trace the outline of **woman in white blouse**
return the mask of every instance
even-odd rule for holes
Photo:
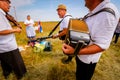
[[[34,24],[34,22],[31,18],[29,14],[27,17],[27,18],[24,23],[26,27],[26,31],[27,37],[31,40],[33,40],[34,39],[36,34],[33,26]]]

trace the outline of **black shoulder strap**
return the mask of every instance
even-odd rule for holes
[[[71,15],[67,15],[60,21],[59,22],[52,30],[49,34],[48,36],[52,36],[51,35],[56,29],[64,19],[65,17],[69,16],[73,17]]]
[[[88,18],[89,17],[96,15],[101,12],[108,12],[114,15],[115,17],[115,13],[113,9],[109,8],[104,8],[99,11],[93,14],[88,16],[89,15],[84,16],[83,20]]]

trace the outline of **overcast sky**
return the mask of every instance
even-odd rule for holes
[[[57,14],[57,13],[56,9],[59,4],[65,4],[67,6],[68,12],[69,13],[74,17],[76,18],[76,17],[78,18],[84,16],[88,11],[88,10],[84,5],[84,0],[11,0],[12,3],[11,4],[10,14],[14,16],[18,21],[23,21],[25,20],[27,15],[31,15],[31,18],[36,21],[40,20],[43,21],[55,21],[60,20]],[[120,1],[120,0],[111,0],[118,8],[120,12],[120,5],[119,7]]]

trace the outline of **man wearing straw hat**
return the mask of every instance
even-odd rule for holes
[[[58,38],[58,36],[60,40],[64,41],[66,36],[68,26],[70,18],[72,18],[72,16],[68,13],[67,12],[67,7],[63,4],[59,4],[61,5],[58,5],[57,11],[60,19],[61,17],[62,19],[62,20],[60,24],[60,29],[59,34],[55,35],[53,35],[53,39]],[[69,63],[72,59],[72,57],[68,57],[68,59],[62,59],[62,62],[66,64],[67,63]]]

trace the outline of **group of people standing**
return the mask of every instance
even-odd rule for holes
[[[89,9],[89,13],[82,19],[87,23],[90,34],[91,39],[89,45],[87,47],[80,49],[76,57],[75,56],[76,62],[76,80],[91,80],[92,77],[94,73],[95,68],[102,54],[102,52],[109,48],[110,44],[112,40],[112,38],[114,34],[115,30],[119,30],[115,27],[118,25],[119,26],[118,22],[120,18],[120,15],[118,10],[115,5],[110,2],[110,0],[85,0],[85,6]],[[59,5],[57,9],[58,14],[60,18],[63,18],[63,20],[60,25],[60,31],[61,31],[58,35],[54,35],[53,38],[61,37],[65,35],[68,28],[69,19],[72,17],[68,16],[66,18],[66,15],[68,15],[66,6],[64,5]],[[64,53],[64,54],[69,55],[73,55],[75,49],[69,45],[65,43],[62,45],[62,49]],[[73,58],[69,56],[67,60],[65,60],[65,63],[69,63],[72,59]],[[63,38],[62,40],[64,40]]]
[[[84,20],[87,24],[89,29],[91,39],[89,44],[87,47],[80,49],[75,59],[76,59],[76,80],[91,80],[92,76],[93,76],[96,65],[98,62],[103,51],[109,48],[110,44],[112,40],[113,35],[117,25],[120,17],[119,15],[120,15],[115,5],[110,2],[110,0],[84,0],[85,2],[85,8],[86,6],[89,10],[89,13],[85,16]],[[6,17],[6,13],[9,12],[10,6],[10,0],[0,0],[0,42],[0,56],[1,66],[3,71],[3,75],[4,75],[6,79],[13,70],[18,80],[22,78],[27,71],[21,56],[19,51],[17,47],[17,43],[16,42],[14,33],[20,33],[22,30],[19,28],[17,28],[13,29],[9,23],[9,22]],[[53,36],[52,38],[54,39],[59,37],[59,38],[65,35],[68,28],[68,24],[71,17],[72,18],[67,12],[67,9],[65,5],[62,4],[58,6],[57,10],[59,17],[63,19],[61,23],[60,24],[60,30],[59,34]],[[33,20],[31,20],[29,14],[27,17],[28,20],[25,21],[25,25],[29,27],[26,28],[26,30],[30,30],[25,32],[27,32],[27,37],[31,39],[35,37],[35,32],[30,29],[33,29]],[[64,54],[68,55],[73,54],[75,49],[72,47],[64,43],[63,42],[62,49],[64,53]],[[109,9],[113,12],[109,12],[107,11],[101,12],[93,16],[90,16],[97,12],[105,8],[111,8]],[[31,32],[32,34],[28,33]],[[62,40],[64,40],[63,38]]]

